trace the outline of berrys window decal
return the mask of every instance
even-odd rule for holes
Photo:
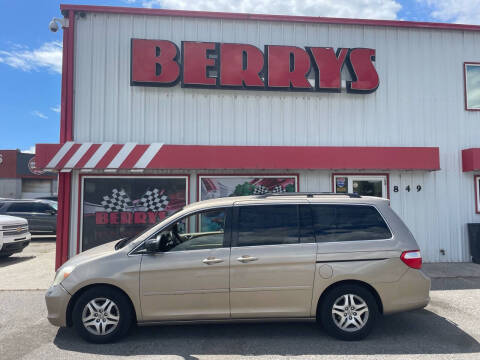
[[[297,175],[219,175],[203,175],[199,177],[199,200],[203,200],[235,196],[258,195],[262,195],[269,192],[273,193],[298,192]]]
[[[134,236],[148,227],[161,221],[184,207],[187,202],[187,176],[145,176],[139,177],[125,176],[87,176],[83,178],[81,244],[82,251],[118,239]]]
[[[131,86],[156,86],[171,87],[180,82],[182,87],[217,88],[247,90],[281,90],[329,92],[341,92],[342,70],[345,66],[348,70],[351,79],[345,79],[347,93],[374,93],[379,85],[379,77],[374,65],[376,53],[375,49],[365,48],[338,48],[336,52],[330,47],[303,47],[278,45],[265,45],[263,51],[255,46],[246,44],[182,41],[180,48],[173,42],[166,40],[152,40],[131,38]],[[309,81],[313,72],[313,86]]]

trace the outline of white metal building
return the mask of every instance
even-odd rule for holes
[[[480,95],[480,66],[480,27],[467,25],[216,13],[62,5],[62,12],[69,21],[64,29],[61,144],[37,144],[37,167],[59,171],[59,199],[62,207],[57,234],[57,266],[75,253],[158,220],[185,203],[209,197],[267,191],[345,191],[387,197],[417,238],[425,261],[470,261],[466,223],[479,222],[476,176],[480,166]],[[254,63],[263,56],[264,66],[253,71]],[[244,44],[229,50],[225,44]]]

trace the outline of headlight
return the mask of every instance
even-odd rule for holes
[[[73,270],[74,270],[75,266],[66,266],[57,272],[54,279],[53,285],[57,285],[59,284],[70,275]]]

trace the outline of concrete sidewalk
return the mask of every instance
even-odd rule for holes
[[[20,253],[15,254],[8,258],[0,259],[0,291],[11,290],[47,290],[53,281],[55,270],[55,238],[51,239],[32,239],[31,243]]]
[[[476,277],[480,278],[480,264],[470,263],[424,263],[422,267],[423,272],[428,276],[433,279],[440,278],[467,278]]]

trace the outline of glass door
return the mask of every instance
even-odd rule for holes
[[[334,192],[339,193],[356,193],[360,195],[382,197],[386,198],[388,196],[387,191],[387,175],[353,175],[334,175]]]

